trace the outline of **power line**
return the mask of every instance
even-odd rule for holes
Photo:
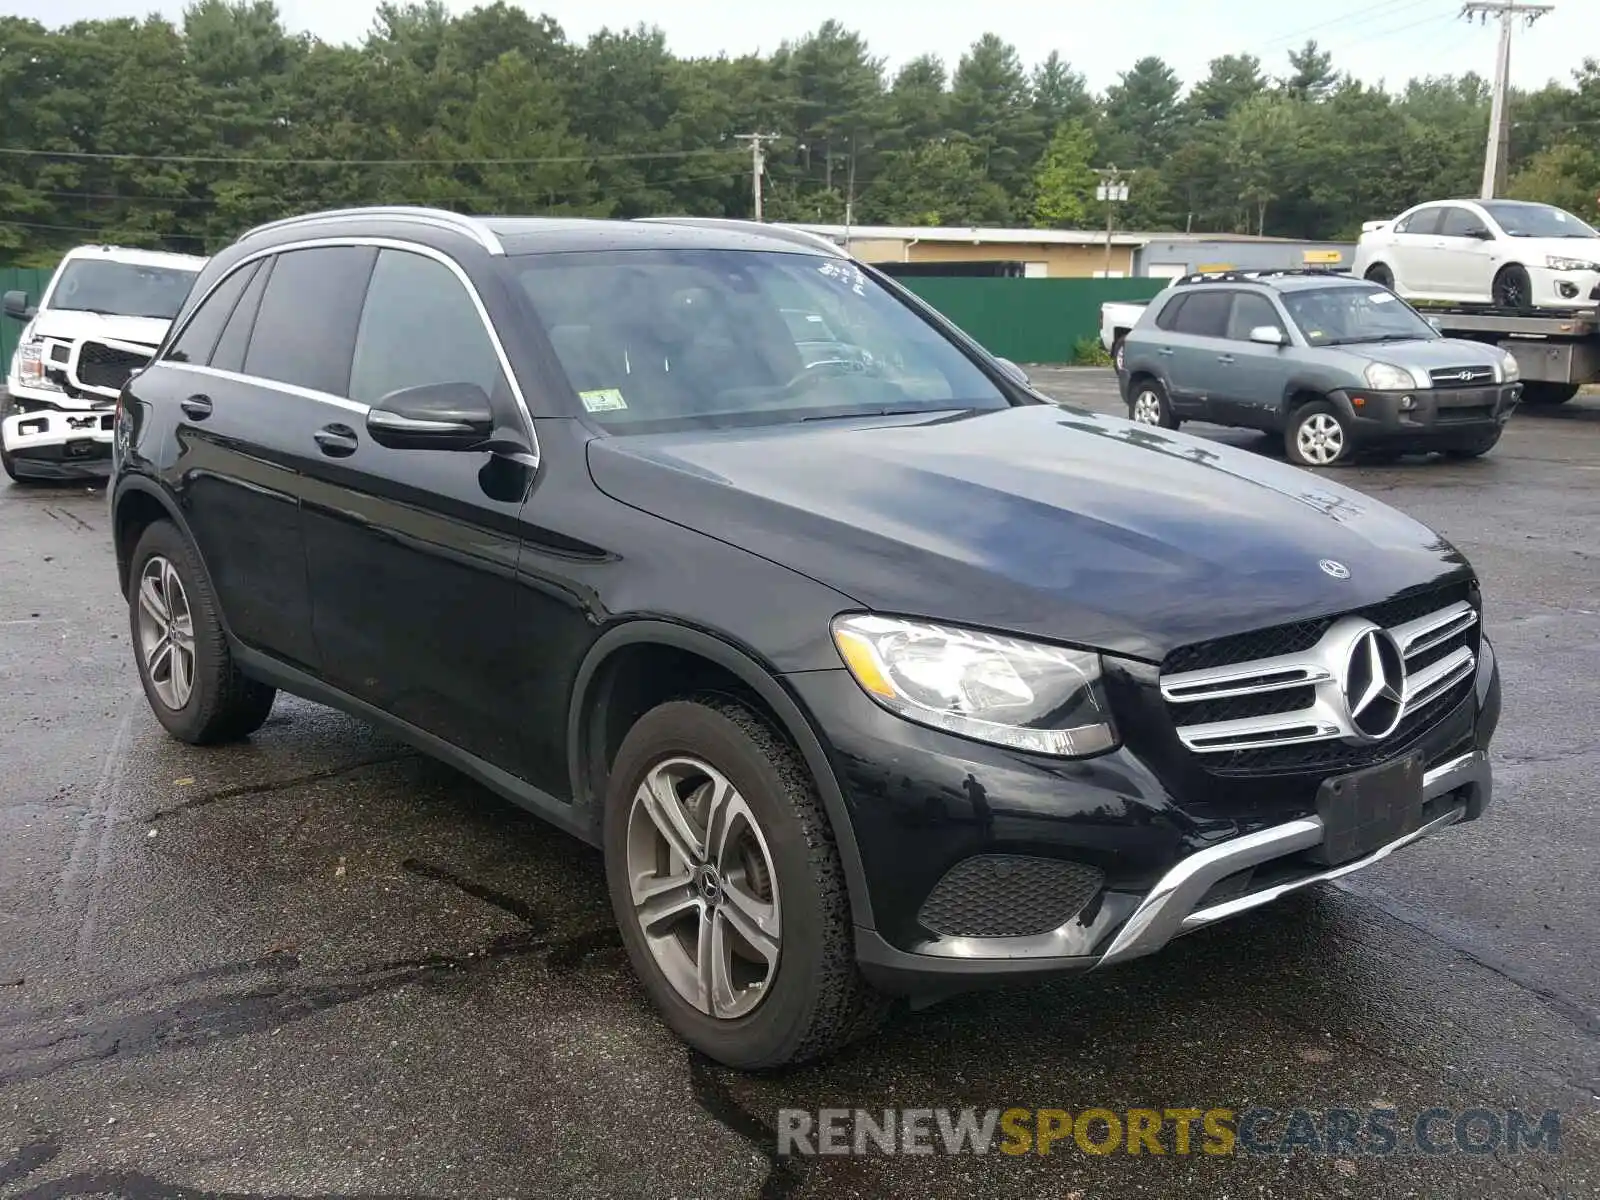
[[[146,154],[51,150],[32,148],[0,147],[0,154],[15,156],[34,156],[81,160],[240,165],[327,166],[385,166],[532,165],[589,163],[659,159],[681,159],[712,154],[729,155],[737,152],[726,148],[710,147],[692,150],[615,153],[527,158],[356,159]]]
[[[1436,0],[1411,0],[1407,3],[1396,7],[1392,0],[1379,0],[1379,2],[1353,12],[1288,33],[1257,44],[1256,49],[1263,49],[1292,41],[1307,34],[1331,28],[1381,10],[1388,10],[1387,15],[1393,15]]]

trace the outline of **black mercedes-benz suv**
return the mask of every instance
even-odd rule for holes
[[[119,401],[109,502],[139,671],[154,714],[177,739],[202,744],[251,734],[282,688],[372,720],[603,850],[610,893],[630,960],[672,1028],[719,1061],[748,1068],[814,1058],[869,1027],[889,996],[933,997],[992,981],[1090,969],[1152,952],[1177,935],[1349,871],[1484,810],[1492,791],[1487,751],[1499,714],[1499,679],[1471,566],[1438,534],[1353,490],[1243,451],[1053,403],[890,279],[807,234],[738,222],[470,218],[422,209],[372,209],[301,216],[253,230],[210,260],[153,363],[130,381]]]

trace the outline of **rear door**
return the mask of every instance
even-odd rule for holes
[[[198,309],[164,361],[162,384],[178,407],[177,454],[173,483],[234,635],[249,646],[311,671],[317,667],[299,509],[308,447],[295,430],[340,401],[359,299],[375,254],[363,247],[287,250],[246,264],[222,281]],[[148,371],[140,388],[150,387]]]
[[[525,430],[526,421],[469,281],[447,257],[429,248],[381,248],[355,331],[346,402],[352,413],[324,412],[295,431],[301,439],[324,438],[304,466],[308,477],[303,513],[316,642],[326,679],[356,697],[505,769],[517,768],[524,731],[510,698],[517,691],[519,654],[515,615],[520,508],[532,481],[532,469],[486,451],[389,449],[372,441],[364,425],[367,408],[395,390],[437,383],[474,382],[490,396],[500,425]]]
[[[1438,257],[1441,245],[1437,230],[1444,214],[1443,206],[1431,205],[1420,209],[1396,225],[1393,237],[1393,265],[1397,283],[1408,294],[1434,293],[1440,290]]]
[[[1166,335],[1166,343],[1171,349],[1168,370],[1169,398],[1177,414],[1209,420],[1226,420],[1213,404],[1218,395],[1226,396],[1227,384],[1226,360],[1231,349],[1226,334],[1234,290],[1202,283],[1185,297]]]

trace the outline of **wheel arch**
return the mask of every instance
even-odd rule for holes
[[[799,751],[815,782],[829,820],[845,876],[853,920],[858,927],[875,928],[859,849],[838,779],[810,719],[773,671],[745,649],[703,630],[660,619],[638,617],[610,628],[593,643],[576,672],[569,702],[566,742],[570,785],[575,816],[598,830],[612,755],[632,720],[619,728],[604,719],[615,700],[625,715],[632,706],[614,691],[641,659],[697,660],[712,669],[705,674],[714,679],[717,671],[733,682]],[[696,690],[694,672],[679,677],[671,691],[678,696]]]
[[[175,524],[194,549],[196,558],[206,575],[207,585],[212,584],[207,565],[189,526],[176,502],[160,484],[139,475],[124,476],[113,485],[111,505],[115,559],[120,592],[126,597],[132,553],[143,531],[156,521],[166,519]]]

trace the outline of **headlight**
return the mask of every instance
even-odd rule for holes
[[[1600,271],[1600,264],[1593,261],[1552,255],[1547,257],[1546,264],[1549,269],[1560,271]]]
[[[15,370],[19,384],[36,389],[51,390],[60,390],[59,386],[45,376],[42,356],[42,342],[36,339],[28,339],[19,346],[15,359]]]
[[[1364,374],[1367,385],[1372,388],[1380,390],[1410,390],[1416,388],[1430,386],[1431,382],[1425,374],[1419,377],[1408,370],[1386,363],[1374,362],[1367,365]]]
[[[958,628],[869,615],[854,615],[837,618],[832,627],[834,642],[856,682],[879,704],[908,720],[981,741],[1060,757],[1083,757],[1112,749],[1118,741],[1101,683],[1100,655]]]
[[[1510,353],[1502,350],[1502,383],[1512,383],[1520,380],[1520,365],[1516,357]]]

